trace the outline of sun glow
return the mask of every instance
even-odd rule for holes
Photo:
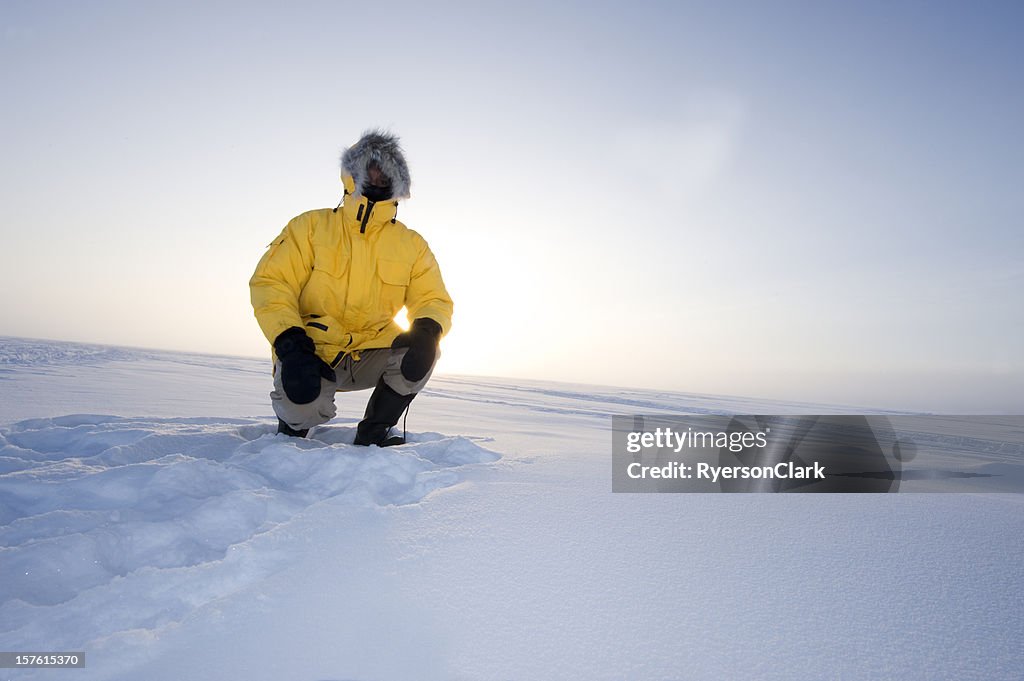
[[[408,319],[408,312],[407,308],[403,306],[398,312],[393,319],[402,329],[403,331],[407,331],[410,327],[410,323]]]

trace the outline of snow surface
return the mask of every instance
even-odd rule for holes
[[[0,679],[297,679],[310,681],[608,679],[1021,679],[1024,666],[1022,495],[635,495],[610,493],[611,413],[850,413],[858,409],[727,397],[464,377],[435,377],[409,412],[410,444],[392,449],[357,448],[349,444],[368,393],[338,395],[340,417],[302,441],[276,435],[268,398],[268,361],[0,338],[0,651],[86,651],[85,670],[0,670]]]

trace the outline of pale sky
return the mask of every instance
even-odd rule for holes
[[[456,306],[439,371],[915,409],[1024,412],[1024,234],[1024,149],[1019,122],[1024,119],[1024,6],[1019,3],[535,3],[248,3],[4,2],[0,3],[0,137],[4,157],[0,179],[0,334],[254,356],[269,353],[249,305],[247,282],[265,247],[292,216],[340,200],[338,156],[367,127],[385,126],[402,136],[412,173],[414,197],[399,208],[399,218],[428,238]]]

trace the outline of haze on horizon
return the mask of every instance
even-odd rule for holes
[[[1022,231],[1024,80],[1020,42],[1024,6],[1014,3],[962,4],[651,3],[447,4],[442,8],[398,2],[385,14],[362,3],[260,4],[238,9],[201,3],[51,3],[14,1],[0,5],[0,133],[5,157],[0,178],[0,334],[261,357],[269,351],[249,306],[247,281],[265,247],[294,214],[338,203],[340,151],[368,127],[385,126],[401,134],[411,166],[414,197],[399,208],[399,218],[426,237],[438,258],[457,309],[438,371],[797,400],[967,412],[1024,411],[1024,235]]]

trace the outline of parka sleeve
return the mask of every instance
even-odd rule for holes
[[[438,263],[425,240],[417,235],[418,254],[412,270],[410,283],[407,289],[405,303],[410,321],[424,317],[433,319],[441,325],[444,334],[448,333],[452,325],[453,303],[446,289]]]
[[[299,297],[312,272],[313,252],[311,241],[311,220],[307,213],[292,219],[282,232],[271,244],[259,263],[249,283],[251,301],[257,321],[266,338],[272,343],[282,331],[294,326],[303,327],[299,306]]]

